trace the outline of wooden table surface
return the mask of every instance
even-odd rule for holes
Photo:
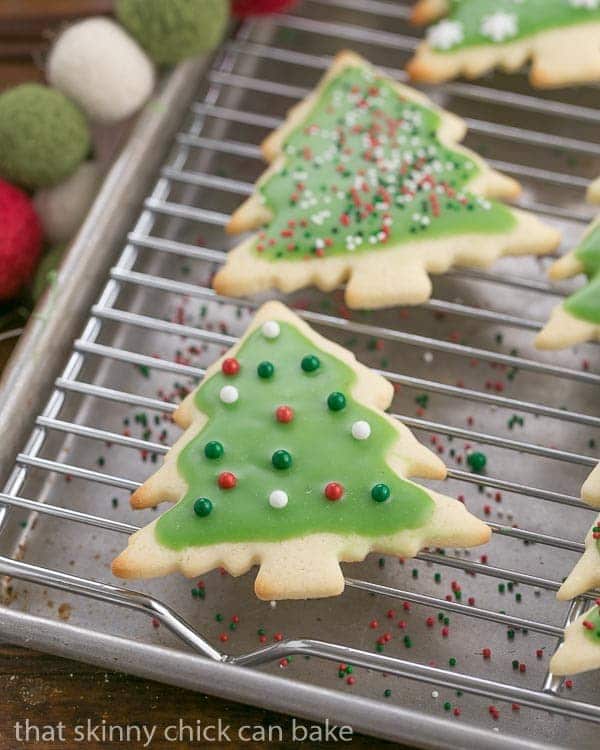
[[[266,743],[237,740],[239,728],[246,725],[281,726],[284,740],[272,742],[269,747],[300,747],[298,742],[292,742],[292,721],[291,717],[152,682],[0,643],[0,750],[13,750],[17,747],[55,748],[82,747],[69,741],[74,727],[90,719],[93,726],[102,723],[124,726],[138,723],[157,727],[157,739],[166,726],[181,718],[189,725],[199,720],[205,726],[218,724],[230,725],[230,741],[193,744],[194,747],[227,748],[264,748]],[[64,22],[83,15],[109,11],[111,0],[0,0],[0,90],[31,80],[43,81],[43,55],[58,27]],[[55,741],[40,738],[39,742],[17,742],[15,723],[27,719],[36,724],[56,726],[63,721],[66,741],[61,742],[58,731],[53,732]],[[376,750],[395,747],[389,743],[355,735],[351,742],[335,743],[359,750]],[[187,747],[191,745],[156,739],[150,745],[154,750]],[[0,370],[5,363],[15,342],[0,340]],[[122,743],[106,743],[92,739],[85,748],[123,747]],[[312,747],[326,747],[334,744],[310,743]]]

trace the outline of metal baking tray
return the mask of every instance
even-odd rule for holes
[[[431,484],[459,497],[494,527],[493,540],[486,549],[425,551],[414,562],[373,556],[363,563],[346,566],[347,589],[341,598],[270,605],[254,598],[251,573],[236,579],[215,571],[199,582],[176,576],[124,587],[111,577],[108,563],[126,542],[126,534],[155,517],[153,511],[132,512],[127,503],[129,492],[149,475],[177,432],[170,420],[173,404],[202,377],[203,370],[245,329],[253,306],[214,295],[209,279],[232,243],[222,226],[264,168],[257,144],[318,80],[336,51],[350,46],[399,79],[418,38],[407,22],[408,4],[378,0],[305,0],[294,13],[239,25],[207,67],[193,61],[175,70],[146,111],[106,182],[52,290],[36,314],[3,380],[0,573],[5,575],[0,638],[307,718],[351,724],[356,730],[426,748],[592,748],[596,743],[600,704],[597,674],[582,675],[565,684],[546,671],[566,622],[589,604],[589,596],[568,604],[556,602],[554,592],[577,559],[594,514],[577,499],[580,486],[598,458],[600,371],[597,345],[544,355],[532,349],[533,334],[570,286],[549,287],[545,274],[550,259],[503,259],[488,272],[460,269],[435,279],[433,300],[417,308],[348,313],[338,295],[305,290],[289,299],[318,330],[352,348],[363,362],[385,373],[398,387],[392,411],[444,457],[450,469],[447,481]],[[466,118],[471,129],[465,142],[525,186],[519,202],[565,232],[562,252],[575,242],[594,211],[584,203],[584,188],[600,171],[598,88],[534,93],[523,76],[497,74],[473,83],[456,82],[427,90],[436,101]],[[485,478],[470,473],[463,458],[470,447],[485,451],[488,459]]]

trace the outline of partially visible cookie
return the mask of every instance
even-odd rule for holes
[[[588,202],[596,204],[600,204],[600,176],[590,184],[587,191],[587,198]]]
[[[585,540],[585,551],[557,593],[557,599],[562,600],[569,600],[600,585],[600,516],[587,533]]]
[[[600,216],[587,229],[578,247],[555,262],[548,273],[553,280],[568,278],[583,273],[588,277],[588,282],[584,287],[570,296],[553,311],[549,321],[536,338],[535,344],[540,349],[561,349],[582,342],[600,340]]]
[[[466,132],[465,122],[429,101],[423,94],[385,77],[358,55],[342,51],[314,92],[291,110],[285,123],[265,140],[262,151],[271,165],[259,180],[252,196],[233,214],[228,229],[234,233],[259,229],[228,253],[226,264],[215,276],[213,286],[221,295],[242,296],[276,288],[287,293],[312,284],[327,292],[346,282],[345,304],[353,308],[377,308],[399,304],[419,304],[431,296],[430,273],[443,273],[454,265],[486,267],[503,255],[542,254],[554,250],[560,235],[531,214],[507,207],[495,199],[514,198],[519,191],[518,183],[490,168],[480,157],[458,144]]]
[[[125,578],[147,578],[179,571],[192,578],[220,566],[236,576],[259,564],[254,590],[260,599],[299,599],[337,595],[345,588],[340,562],[360,561],[371,551],[410,557],[426,546],[476,546],[489,540],[490,528],[466,510],[464,504],[407,480],[414,475],[443,479],[447,471],[439,458],[419,443],[405,426],[383,412],[393,400],[392,384],[357,361],[350,352],[318,335],[303,321],[277,301],[261,306],[244,337],[207,371],[203,381],[175,412],[176,422],[187,430],[166,455],[163,465],[132,497],[133,507],[149,507],[168,500],[176,505],[130,538],[128,547],[113,561],[113,574]]]
[[[582,499],[592,506],[600,508],[600,463],[592,472],[584,484],[582,490]]]
[[[570,674],[575,674],[600,668],[600,607],[596,606],[579,617],[565,629],[564,642],[551,659],[549,667],[550,672],[558,676]]]
[[[600,80],[600,3],[595,0],[418,0],[411,17],[415,23],[426,23],[444,17],[428,29],[426,38],[406,68],[414,81],[441,82],[462,74],[469,78],[477,78],[497,66],[512,73],[531,59],[530,80],[535,87],[548,88]]]

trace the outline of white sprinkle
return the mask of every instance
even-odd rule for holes
[[[436,699],[439,697],[439,693],[437,690],[433,690],[431,694],[432,698]]]
[[[274,339],[278,337],[280,333],[280,325],[275,321],[268,321],[263,324],[261,331],[264,337],[270,339]]]
[[[220,400],[224,403],[229,404],[235,403],[239,398],[239,394],[238,389],[234,386],[230,385],[226,385],[221,388],[219,396],[220,396]]]
[[[495,42],[502,42],[509,38],[514,37],[517,33],[518,24],[517,23],[517,17],[515,14],[499,11],[483,18],[481,25],[481,33]]]
[[[269,503],[273,508],[280,509],[285,507],[288,503],[288,496],[286,492],[282,490],[275,490],[270,493],[269,499]]]
[[[432,47],[439,49],[446,50],[462,42],[464,35],[462,24],[458,21],[444,20],[429,28],[427,34],[427,38]]]
[[[432,362],[434,358],[434,356],[432,352],[427,351],[423,354],[423,358],[424,362],[428,363],[428,364]]]
[[[369,422],[362,420],[360,420],[353,423],[351,430],[352,436],[357,440],[365,440],[369,438],[371,434],[371,428]]]

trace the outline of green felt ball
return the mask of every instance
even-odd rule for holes
[[[175,64],[189,57],[208,52],[215,48],[223,38],[229,17],[229,2],[225,0],[117,0],[116,13],[119,20],[146,50],[156,63],[168,65]]]
[[[84,115],[73,103],[57,90],[40,84],[24,84],[8,90],[0,95],[0,175],[8,180],[30,189],[40,188],[58,183],[73,173],[89,152],[91,142],[89,129]]]

